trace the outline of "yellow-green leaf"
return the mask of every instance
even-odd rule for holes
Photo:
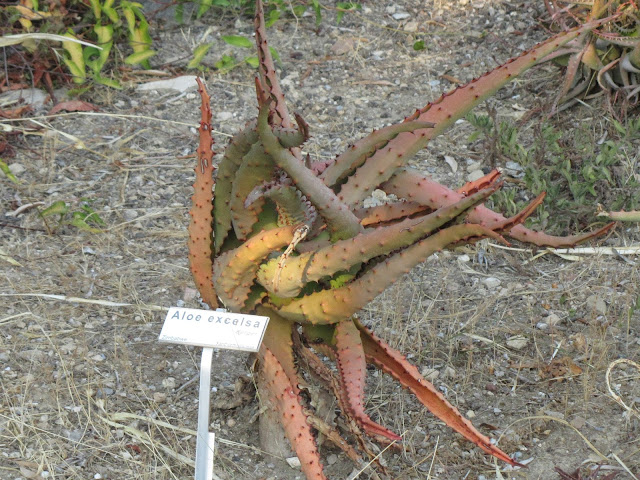
[[[69,209],[66,203],[62,200],[58,200],[48,207],[40,212],[41,217],[45,217],[57,214],[62,216],[66,214]]]
[[[192,68],[197,68],[200,64],[202,60],[210,48],[212,47],[213,43],[203,44],[198,46],[194,51],[192,60],[188,63],[187,68],[191,69]]]
[[[234,35],[226,35],[221,37],[223,41],[230,45],[246,48],[252,48],[254,43],[245,37]]]
[[[0,170],[8,179],[14,183],[18,184],[20,182],[19,181],[11,171],[9,167],[5,162],[0,159]]]
[[[156,54],[157,52],[150,50],[147,50],[134,53],[125,58],[125,63],[129,65],[138,64],[143,62]]]

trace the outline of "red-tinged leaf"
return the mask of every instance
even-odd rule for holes
[[[197,151],[198,161],[195,171],[194,195],[192,196],[191,221],[188,228],[189,238],[188,246],[189,250],[190,269],[198,290],[204,302],[214,309],[218,307],[218,301],[212,278],[213,271],[212,254],[212,236],[213,208],[212,204],[213,175],[214,170],[213,159],[214,153],[212,149],[213,141],[211,130],[211,114],[210,99],[202,81],[198,78],[199,91],[201,98],[201,121],[199,131],[200,144]]]
[[[354,323],[360,332],[362,344],[368,361],[374,364],[399,381],[405,388],[409,389],[430,412],[443,421],[450,427],[478,446],[487,453],[512,465],[516,466],[520,464],[512,459],[504,452],[491,443],[490,439],[481,433],[451,405],[435,387],[421,376],[416,367],[411,364],[399,353],[373,334],[354,319]]]
[[[326,480],[322,467],[314,436],[307,422],[307,418],[303,411],[300,399],[294,387],[277,358],[268,348],[263,345],[260,351],[261,361],[261,373],[266,380],[267,392],[270,401],[281,415],[286,436],[294,449],[300,461],[302,470],[308,480]]]
[[[393,441],[400,441],[401,437],[375,422],[365,413],[363,403],[366,372],[366,361],[359,331],[351,319],[336,324],[335,330],[336,352],[342,386],[346,393],[345,397],[351,414],[360,425],[367,433],[388,438]]]
[[[23,117],[25,113],[29,112],[33,109],[31,105],[25,105],[11,109],[5,110],[0,109],[0,117],[5,118],[14,119]]]
[[[50,110],[49,114],[53,115],[61,111],[74,112],[84,112],[99,111],[98,107],[90,103],[78,100],[71,100],[69,101],[61,102],[57,104]]]
[[[422,174],[410,168],[406,168],[397,171],[392,178],[381,187],[385,192],[395,194],[399,197],[420,203],[434,209],[456,202],[463,198],[462,194],[458,193]],[[561,247],[572,246],[602,235],[614,227],[616,223],[611,223],[599,229],[584,234],[561,237],[531,230],[521,225],[517,225],[509,231],[508,236],[523,242],[527,242],[542,246]],[[470,211],[467,218],[468,222],[479,223],[490,229],[495,228],[505,221],[505,217],[489,209],[483,205],[479,205]]]
[[[496,169],[494,169],[488,174],[484,176],[477,180],[469,182],[464,185],[460,188],[455,191],[458,193],[467,196],[472,194],[486,187],[495,181],[500,176],[500,172]]]

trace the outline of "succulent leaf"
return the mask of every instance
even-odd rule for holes
[[[237,239],[244,240],[251,233],[252,227],[256,222],[264,204],[264,199],[260,198],[248,204],[246,201],[250,193],[258,186],[271,180],[274,173],[275,167],[270,157],[266,154],[260,142],[256,142],[244,157],[232,183],[232,188],[230,200],[231,220]]]
[[[277,166],[284,170],[293,181],[295,185],[315,207],[324,220],[335,239],[350,238],[360,232],[361,228],[359,221],[347,206],[338,199],[334,192],[319,179],[297,158],[287,149],[282,146],[277,138],[273,133],[268,122],[268,109],[266,105],[262,105],[258,117],[258,132],[266,151],[273,159]]]
[[[423,213],[430,208],[415,202],[397,201],[399,202],[388,203],[381,205],[370,207],[363,207],[354,210],[354,214],[359,218],[363,226],[379,225],[408,217],[419,213]]]
[[[465,224],[450,227],[440,231],[413,245],[395,254],[386,260],[371,268],[359,278],[341,288],[333,290],[324,290],[298,298],[278,309],[279,314],[292,321],[317,324],[332,324],[348,319],[379,294],[399,277],[434,253],[453,243],[473,237],[491,237],[495,239],[502,239],[497,234],[486,228],[479,225]]]
[[[216,220],[214,225],[215,235],[214,237],[216,254],[221,251],[223,243],[231,229],[231,214],[230,207],[233,182],[236,177],[236,173],[242,162],[244,157],[255,143],[259,140],[256,128],[256,121],[254,120],[247,125],[244,129],[232,137],[218,166],[218,172],[216,180],[214,204],[214,216]]]
[[[388,193],[393,193],[400,197],[423,204],[431,208],[436,209],[448,204],[459,201],[463,196],[456,192],[413,169],[406,168],[396,172],[392,179],[383,185],[383,189]],[[599,236],[612,229],[616,223],[611,223],[599,229],[579,235],[574,235],[561,237],[531,230],[521,225],[516,225],[508,232],[508,236],[517,240],[543,246],[561,247],[575,245]],[[492,230],[506,219],[503,216],[481,205],[471,210],[467,217],[467,221],[481,224]]]
[[[260,267],[257,280],[269,291],[281,297],[293,297],[298,295],[305,284],[339,272],[348,270],[355,265],[381,255],[386,255],[396,250],[409,246],[457,217],[467,210],[482,202],[497,190],[502,184],[493,184],[488,188],[468,197],[464,197],[460,201],[425,216],[407,219],[391,225],[368,230],[350,239],[343,240],[314,252],[307,252],[288,260],[281,272],[277,290],[272,283],[278,261],[274,258]]]
[[[263,231],[251,238],[239,247],[219,255],[214,261],[213,278],[218,294],[227,308],[236,311],[241,310],[250,293],[260,264],[269,254],[287,246],[294,237],[295,226],[286,226],[279,228]]]
[[[361,166],[374,153],[382,148],[391,140],[401,133],[406,132],[414,132],[418,130],[433,128],[436,124],[429,122],[414,121],[410,122],[405,122],[385,127],[378,130],[374,130],[371,134],[357,142],[347,149],[347,151],[337,157],[332,164],[325,169],[320,176],[327,185],[332,186],[349,175],[357,168]]]
[[[351,414],[362,428],[371,434],[389,438],[398,442],[402,438],[373,421],[364,411],[364,387],[366,371],[366,364],[365,355],[358,330],[351,319],[337,323],[335,327],[335,350],[342,384]]]
[[[211,116],[210,99],[201,80],[197,78],[198,86],[201,97],[201,121],[199,129],[200,144],[197,151],[198,157],[198,163],[195,169],[196,179],[194,185],[194,193],[192,197],[191,220],[188,230],[189,234],[189,257],[190,269],[203,301],[207,303],[211,308],[217,308],[218,304],[217,297],[212,279],[212,238],[213,228],[212,203],[213,195],[212,191],[214,183],[213,178],[214,169],[213,160],[214,153],[212,149],[213,141],[211,133]]]
[[[471,423],[460,414],[458,410],[447,401],[442,394],[435,389],[433,385],[422,377],[415,366],[409,363],[405,357],[385,343],[357,321],[353,321],[360,332],[362,345],[368,361],[374,364],[392,376],[406,388],[410,390],[430,412],[443,421],[450,427],[481,448],[486,452],[514,466],[519,464],[512,459],[508,455],[491,443],[490,439],[475,429]]]
[[[281,415],[286,435],[300,460],[302,469],[308,480],[326,480],[313,434],[303,411],[299,397],[294,386],[276,357],[267,347],[263,346],[260,351],[262,360],[261,373],[267,381],[268,394],[272,403]]]

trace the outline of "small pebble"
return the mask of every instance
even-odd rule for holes
[[[297,457],[292,457],[286,458],[286,461],[291,468],[299,468],[301,467],[301,463],[298,457],[296,456]]]
[[[550,315],[546,317],[546,323],[550,325],[551,326],[555,326],[561,322],[561,318],[556,314],[555,313],[551,313]]]
[[[125,220],[129,221],[133,220],[138,217],[138,213],[136,210],[132,209],[126,209],[123,213]]]
[[[487,277],[489,278],[485,278],[482,282],[486,287],[490,289],[494,289],[501,285],[501,280],[495,277]]]
[[[8,166],[8,167],[11,173],[17,176],[18,175],[22,174],[26,169],[23,164],[17,163],[13,163]]]

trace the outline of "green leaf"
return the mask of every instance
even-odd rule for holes
[[[200,0],[198,4],[198,10],[196,16],[197,19],[200,19],[202,15],[208,11],[212,6],[213,4],[213,0]]]
[[[315,14],[315,22],[317,28],[320,24],[322,20],[321,6],[318,1],[319,0],[312,0],[312,6],[314,10]]]
[[[71,219],[68,224],[85,231],[92,233],[100,233],[103,231],[87,224],[85,220],[86,216],[81,212],[74,212]]]
[[[116,9],[109,7],[103,6],[102,10],[113,24],[118,24],[119,22],[119,16],[116,10]]]
[[[269,12],[268,17],[265,22],[265,25],[267,28],[270,27],[279,19],[281,15],[281,11],[277,9],[274,9]]]
[[[96,75],[95,77],[94,75],[94,81],[99,84],[104,85],[111,88],[118,89],[120,89],[119,90],[123,88],[122,86],[117,80],[104,77],[100,75]]]
[[[271,54],[274,59],[279,62],[280,60],[280,56],[276,49],[272,47],[269,47]]]
[[[361,10],[362,6],[358,3],[352,2],[339,2],[335,5],[338,10],[336,21],[336,23],[340,23],[345,13],[349,11]]]
[[[60,217],[64,216],[69,210],[67,205],[63,200],[58,200],[48,207],[40,212],[41,217],[45,217],[53,215],[60,215]]]
[[[90,221],[98,225],[104,226],[106,224],[102,218],[98,215],[99,214],[86,203],[81,206],[82,211],[85,213],[84,219],[85,223]]]
[[[0,159],[0,171],[12,182],[16,184],[20,183],[19,182],[19,181],[11,171],[9,167],[5,162]]]
[[[413,45],[413,49],[416,51],[420,51],[426,49],[424,40],[418,40],[420,41],[416,41]]]
[[[198,68],[202,60],[206,54],[213,45],[213,43],[209,43],[200,45],[194,50],[193,57],[186,67],[189,69]]]
[[[184,7],[184,3],[180,1],[180,2],[177,3],[175,8],[174,17],[177,23],[182,24],[183,22]]]
[[[237,65],[234,57],[229,55],[224,54],[219,61],[215,62],[214,66],[219,70],[223,72],[229,71]]]
[[[259,64],[259,60],[258,57],[254,56],[250,56],[252,57],[245,57],[244,60],[246,63],[255,68],[258,68]]]
[[[91,8],[95,18],[98,20],[101,18],[102,9],[99,0],[89,0],[91,5]]]
[[[245,37],[234,35],[227,35],[221,37],[223,41],[230,45],[246,48],[253,48],[253,42]]]
[[[153,50],[145,50],[138,52],[134,53],[125,58],[125,63],[129,65],[140,64],[147,60],[158,53]]]
[[[86,78],[85,64],[84,60],[83,49],[81,45],[75,42],[65,41],[62,44],[67,56],[63,60],[65,64],[74,78],[74,83],[83,83]],[[71,38],[76,38],[72,32],[68,32],[63,36]]]

